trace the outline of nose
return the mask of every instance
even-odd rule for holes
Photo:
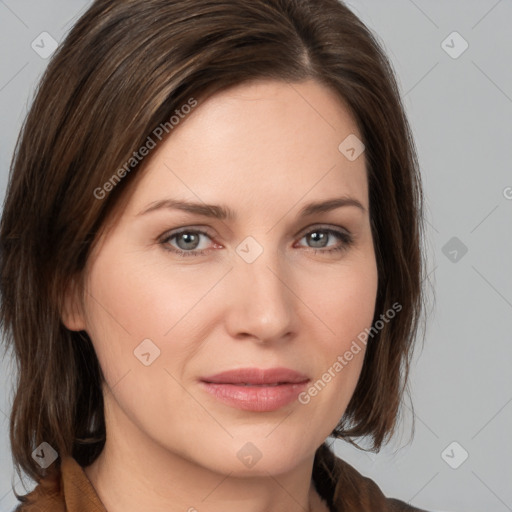
[[[296,331],[297,325],[297,298],[293,292],[292,273],[286,271],[286,263],[280,260],[278,251],[264,250],[262,254],[250,264],[242,258],[236,257],[233,269],[228,278],[229,282],[227,294],[225,321],[228,332],[233,338],[240,339],[251,338],[255,341],[262,343],[274,343],[290,339]]]

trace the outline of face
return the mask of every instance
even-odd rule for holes
[[[107,430],[125,443],[138,443],[161,457],[179,457],[213,471],[272,474],[286,471],[312,455],[340,420],[357,384],[364,357],[364,346],[353,349],[357,335],[372,325],[378,278],[370,224],[367,181],[364,154],[351,160],[337,148],[351,133],[362,139],[355,122],[335,93],[313,80],[293,85],[275,81],[258,81],[218,93],[196,107],[155,151],[114,225],[95,248],[87,263],[83,310],[63,318],[69,329],[86,329],[92,341],[106,380],[105,394]]]

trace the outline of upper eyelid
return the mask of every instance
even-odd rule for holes
[[[177,235],[183,232],[194,231],[201,232],[206,235],[211,237],[216,236],[209,233],[210,228],[206,226],[195,225],[191,225],[178,228],[171,229],[165,232],[161,236],[165,238]],[[307,233],[315,229],[334,230],[340,230],[344,231],[348,234],[353,234],[350,230],[342,226],[338,226],[329,224],[316,223],[312,223],[298,231],[294,236],[295,237],[305,233]]]
[[[297,236],[303,233],[308,233],[316,229],[320,230],[324,230],[343,231],[347,234],[352,234],[352,232],[346,228],[342,226],[337,226],[329,224],[322,224],[314,223],[300,230],[295,236]]]

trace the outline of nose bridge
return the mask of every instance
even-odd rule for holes
[[[293,328],[294,314],[293,295],[288,287],[289,275],[286,271],[286,265],[280,252],[274,248],[266,247],[251,237],[247,237],[236,249],[235,267],[232,277],[236,288],[235,299],[232,303],[231,329],[240,333],[250,334],[263,341],[283,336]]]

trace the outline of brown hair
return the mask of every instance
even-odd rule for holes
[[[87,332],[71,332],[61,322],[63,294],[76,276],[82,278],[85,264],[98,235],[126,195],[127,188],[148,159],[131,166],[102,199],[96,193],[147,139],[150,134],[192,98],[203,98],[234,85],[257,79],[277,79],[292,83],[312,78],[334,89],[352,112],[364,141],[370,200],[370,214],[379,278],[374,322],[396,302],[402,306],[400,313],[369,339],[362,372],[352,399],[333,436],[353,441],[354,437],[368,437],[376,451],[393,434],[407,380],[411,352],[423,306],[422,194],[415,147],[391,66],[375,37],[345,5],[335,0],[96,0],[73,28],[51,60],[42,79],[16,145],[0,228],[1,325],[5,334],[6,349],[11,347],[17,364],[16,389],[10,421],[10,440],[17,473],[21,468],[36,481],[60,464],[44,470],[31,458],[32,451],[45,440],[62,456],[72,455],[82,467],[90,465],[102,450],[106,435],[101,384],[103,376]]]

